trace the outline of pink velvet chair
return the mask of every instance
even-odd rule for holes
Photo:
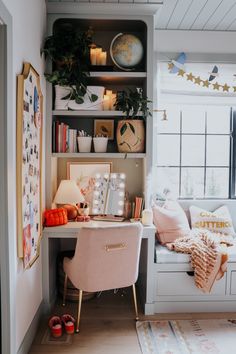
[[[135,282],[137,281],[138,273],[140,249],[142,234],[142,226],[139,222],[135,224],[103,227],[89,227],[82,228],[79,234],[73,259],[64,258],[63,266],[65,273],[63,304],[65,307],[65,302],[68,277],[79,292],[78,315],[77,319],[76,332],[79,332],[80,317],[83,291],[94,292],[119,288],[127,287],[132,285],[135,308],[136,320],[138,319],[137,302],[136,297]]]

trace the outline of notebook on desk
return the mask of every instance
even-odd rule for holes
[[[106,221],[117,222],[121,222],[125,220],[125,218],[120,216],[110,215],[98,215],[93,217],[93,220],[98,221]]]

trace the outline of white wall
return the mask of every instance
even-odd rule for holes
[[[11,228],[12,232],[8,236],[12,238],[14,247],[11,251],[11,259],[14,264],[15,276],[13,283],[15,292],[15,338],[11,339],[16,343],[13,346],[15,352],[17,352],[32,321],[42,301],[42,272],[41,256],[36,262],[30,270],[24,270],[23,265],[21,260],[17,259],[16,211],[16,205],[15,201],[16,189],[16,172],[15,168],[16,164],[16,143],[15,139],[16,133],[16,76],[21,73],[23,61],[29,61],[41,75],[41,82],[42,92],[45,98],[44,63],[40,56],[40,48],[45,35],[46,21],[46,6],[44,0],[3,0],[8,10],[12,16],[13,28],[13,88],[12,97],[7,98],[12,100],[13,110],[12,121],[8,122],[8,126],[11,130],[12,139],[8,145],[10,158],[8,162],[10,190],[11,190],[11,198],[10,203],[13,207],[11,218],[12,223]]]

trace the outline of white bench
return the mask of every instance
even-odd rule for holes
[[[159,245],[156,246],[156,257],[154,263],[154,292],[153,305],[154,313],[187,312],[227,312],[236,311],[236,238],[235,245],[228,248],[229,258],[227,271],[222,279],[215,282],[210,294],[205,294],[195,286],[189,255],[169,251],[166,247]],[[194,201],[180,202],[185,211],[192,205],[212,211],[222,205],[227,205],[231,214],[234,226],[236,230],[236,201],[232,200],[220,201]]]

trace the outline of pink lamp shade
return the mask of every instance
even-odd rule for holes
[[[57,191],[54,199],[54,203],[59,204],[76,204],[84,201],[84,198],[79,188],[74,180],[61,180],[59,187]]]

